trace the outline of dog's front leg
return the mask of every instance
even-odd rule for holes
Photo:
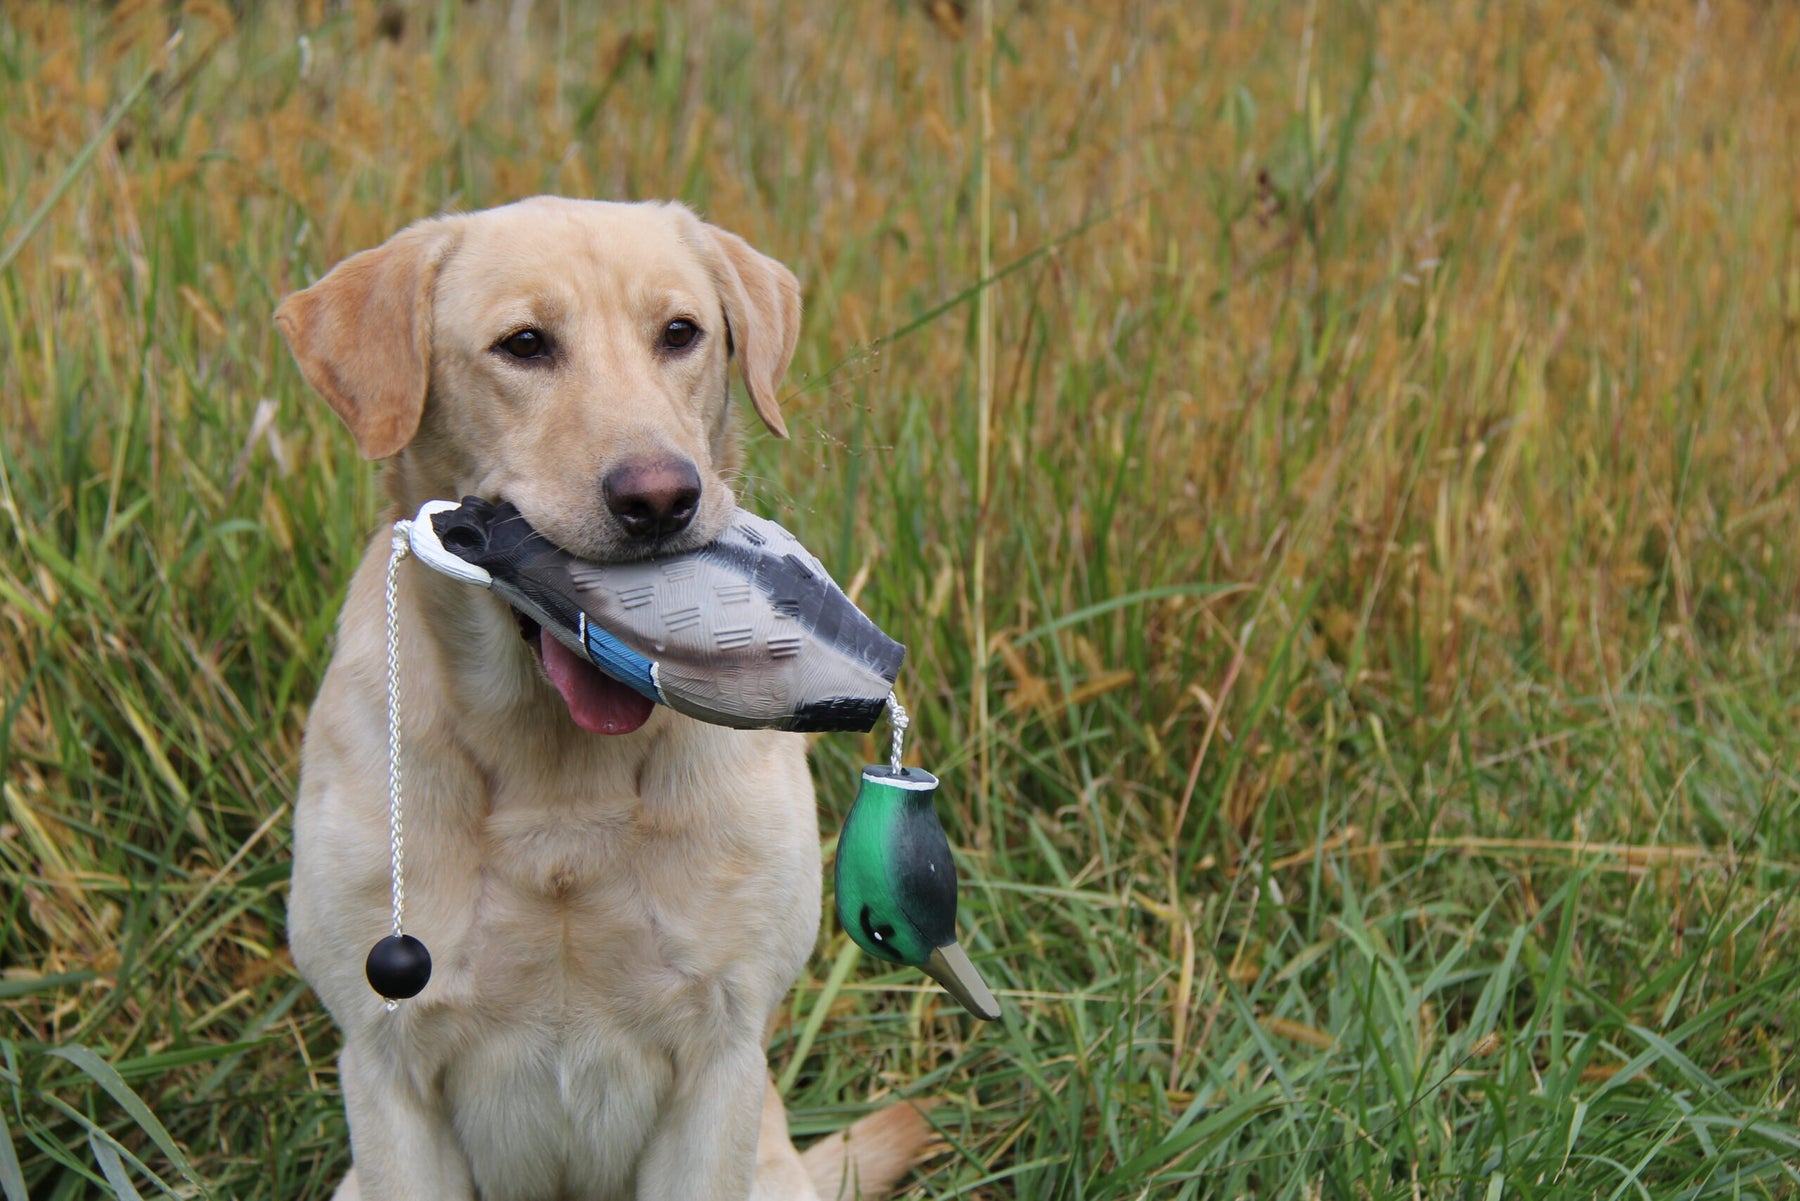
[[[678,1064],[674,1093],[639,1166],[636,1201],[743,1201],[749,1194],[754,1168],[767,1066],[760,1038],[720,1050]]]
[[[475,1195],[470,1169],[442,1107],[421,1096],[401,1070],[346,1049],[339,1057],[339,1070],[351,1129],[355,1192],[349,1195],[365,1201],[474,1201]]]

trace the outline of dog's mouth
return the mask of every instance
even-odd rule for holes
[[[561,638],[586,638],[578,601],[567,589],[570,561],[580,558],[536,530],[513,503],[469,494],[459,504],[434,513],[429,520],[442,551],[484,573],[496,596],[510,604],[519,630],[547,681],[558,691],[573,723],[587,732],[610,735],[626,734],[641,728],[650,718],[656,702],[638,689],[606,673],[583,652],[564,643]]]
[[[607,674],[570,650],[554,637],[545,637],[541,625],[531,617],[514,610],[522,638],[530,646],[541,669],[563,699],[570,717],[578,727],[592,733],[607,735],[629,734],[643,726],[655,708],[655,702]]]

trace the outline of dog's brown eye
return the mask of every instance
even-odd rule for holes
[[[536,329],[524,329],[511,334],[501,340],[498,346],[508,354],[519,359],[532,359],[541,357],[548,353],[548,340]]]
[[[683,349],[693,344],[701,332],[697,324],[690,320],[683,318],[669,322],[663,331],[662,344],[666,349]]]

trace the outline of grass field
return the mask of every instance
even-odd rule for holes
[[[912,652],[902,686],[964,870],[963,940],[1004,995],[1005,1022],[977,1027],[914,974],[854,963],[830,920],[770,1051],[802,1136],[833,1128],[891,1095],[935,1097],[950,1150],[920,1170],[911,1199],[1800,1197],[1800,231],[1800,8],[1779,3],[994,4],[991,25],[953,3],[496,3],[251,5],[18,1],[0,14],[0,1197],[323,1197],[348,1162],[330,1026],[285,954],[283,916],[298,740],[354,558],[380,516],[374,476],[290,363],[269,318],[278,297],[416,217],[536,193],[683,198],[800,274],[809,314],[785,401],[794,442],[749,439],[748,500],[797,531]],[[828,844],[874,741],[837,736],[814,748]]]

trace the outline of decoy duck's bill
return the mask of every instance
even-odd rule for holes
[[[951,942],[934,950],[922,970],[946,989],[970,1014],[984,1021],[995,1021],[1002,1015],[997,999],[959,944]]]

